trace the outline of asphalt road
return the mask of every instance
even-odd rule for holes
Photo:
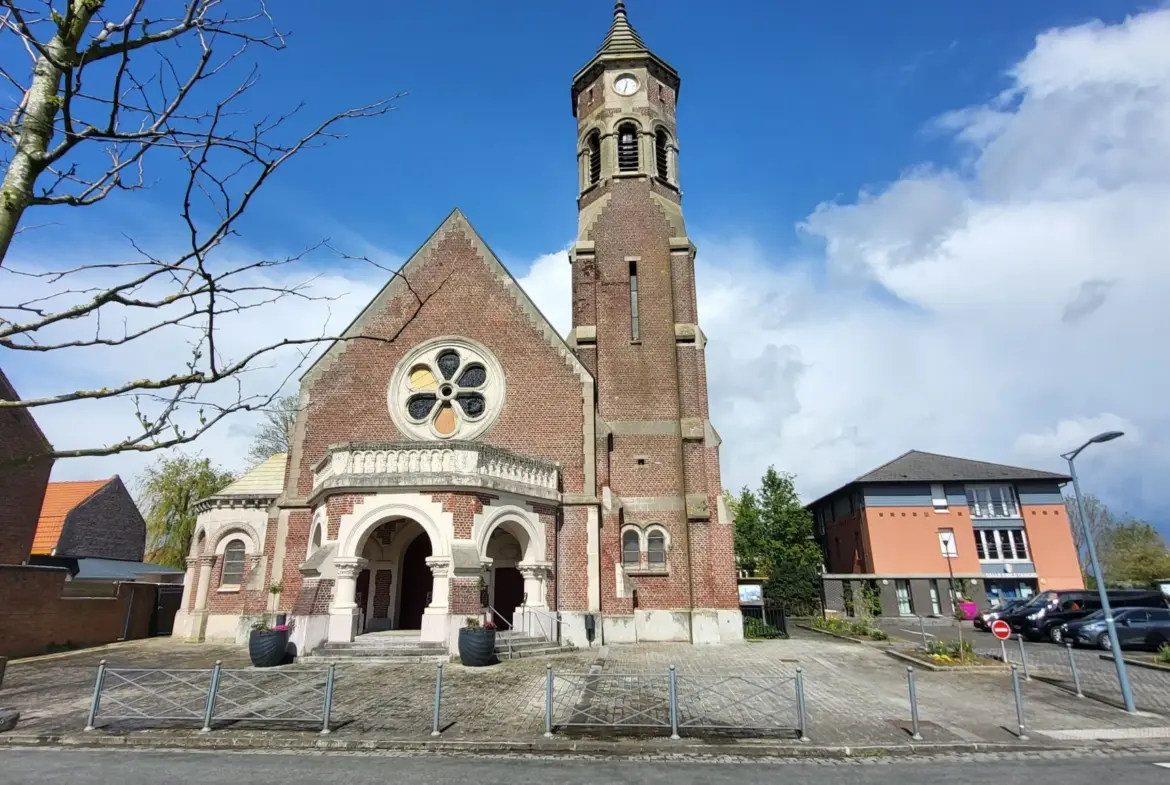
[[[579,785],[625,781],[649,785],[742,785],[746,782],[787,781],[831,785],[965,785],[975,781],[1009,785],[1095,785],[1108,780],[1134,785],[1164,785],[1170,778],[1170,769],[1155,764],[1170,760],[1170,753],[1155,757],[1071,757],[1067,755],[1017,756],[928,760],[818,763],[814,762],[756,763],[649,760],[602,760],[423,756],[307,755],[38,749],[34,750],[0,750],[0,783],[43,785],[158,785],[162,783],[189,783],[203,785],[271,785],[306,782],[343,783],[347,785],[495,785]]]

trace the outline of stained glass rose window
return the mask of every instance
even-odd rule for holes
[[[392,418],[406,434],[422,439],[472,438],[488,426],[500,409],[504,392],[503,375],[500,365],[485,348],[464,339],[440,339],[416,348],[400,364],[392,381],[389,401]]]

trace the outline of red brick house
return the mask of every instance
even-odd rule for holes
[[[562,640],[577,645],[655,640],[714,642],[742,638],[730,519],[721,502],[718,436],[708,418],[703,335],[697,324],[693,246],[686,234],[676,162],[675,104],[680,82],[677,72],[644,45],[617,2],[612,26],[598,53],[573,77],[571,95],[577,124],[579,235],[571,251],[573,328],[568,338],[560,337],[460,211],[453,212],[300,381],[300,410],[291,448],[204,503],[187,571],[187,590],[175,634],[198,638],[240,638],[251,615],[291,613],[301,652],[377,630],[417,630],[420,642],[455,644],[456,631],[486,603],[504,624],[526,625],[554,618]]]
[[[0,409],[0,564],[22,564],[28,561],[37,527],[38,515],[53,465],[53,460],[38,457],[52,448],[27,408],[15,409]],[[0,370],[0,398],[10,401],[20,400],[5,374]]]

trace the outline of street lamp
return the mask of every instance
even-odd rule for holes
[[[1092,438],[1075,450],[1061,455],[1068,463],[1084,537],[1087,545],[1091,566],[1096,582],[1124,703],[1127,712],[1135,712],[1136,709],[1130,686],[1126,667],[1117,635],[1115,624],[1106,591],[1104,579],[1098,560],[1094,541],[1090,531],[1083,501],[1075,468],[1074,459],[1091,444],[1107,442],[1122,436],[1124,432],[1116,431],[1107,431]]]

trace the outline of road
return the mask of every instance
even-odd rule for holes
[[[976,781],[1008,785],[1097,785],[1103,781],[1123,782],[1127,785],[1166,785],[1170,770],[1156,765],[1170,760],[1170,753],[1154,757],[1079,757],[1055,753],[997,757],[898,761],[882,760],[831,765],[814,762],[769,763],[642,760],[347,755],[308,755],[39,749],[35,750],[0,750],[0,783],[48,785],[157,785],[161,782],[206,785],[272,785],[305,782],[343,782],[347,785],[495,785],[548,785],[579,785],[623,781],[654,785],[738,785],[784,779],[814,785],[960,785]]]

